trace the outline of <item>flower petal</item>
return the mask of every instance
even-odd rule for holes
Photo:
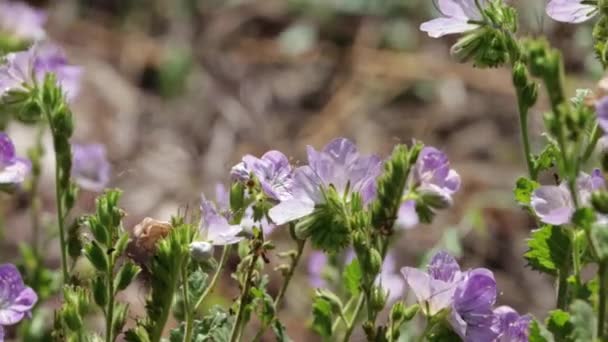
[[[277,225],[281,225],[294,220],[299,219],[308,215],[312,213],[315,209],[315,205],[312,201],[304,199],[292,199],[281,202],[269,210],[268,214],[271,220]]]
[[[460,267],[455,259],[448,253],[444,251],[438,251],[432,258],[428,266],[428,272],[432,278],[440,280],[447,282],[453,282],[459,280],[460,276],[461,276]]]
[[[572,23],[581,23],[593,17],[597,12],[596,7],[592,5],[582,4],[582,0],[553,0],[548,3],[546,10],[548,16],[557,21]]]
[[[466,20],[455,18],[451,18],[441,17],[422,23],[420,26],[420,30],[428,33],[429,36],[433,38],[438,38],[446,35],[453,34],[461,33],[473,30],[479,27],[479,25],[471,24]]]
[[[415,200],[409,200],[402,203],[398,211],[396,223],[397,227],[407,229],[412,228],[419,223],[419,217],[416,211],[416,204]]]

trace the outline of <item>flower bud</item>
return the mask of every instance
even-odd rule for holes
[[[596,249],[597,255],[601,262],[605,262],[608,261],[608,226],[604,223],[596,222],[591,228],[591,239]]]
[[[516,87],[521,89],[527,86],[528,84],[528,77],[526,68],[524,64],[518,61],[515,64],[512,71],[513,83]]]
[[[316,219],[313,214],[306,217],[302,219],[298,222],[296,223],[294,231],[297,238],[301,240],[307,239],[312,233],[313,229],[313,223],[314,225]]]
[[[375,285],[372,289],[371,304],[373,310],[377,312],[381,311],[384,307],[386,303],[387,295],[385,291],[380,287]]]
[[[404,315],[404,321],[409,321],[415,317],[418,312],[420,308],[419,304],[415,304],[405,308]]]
[[[593,192],[591,199],[591,202],[594,209],[598,212],[602,214],[608,214],[608,192],[604,191]]]
[[[422,189],[420,192],[421,198],[423,203],[434,209],[444,209],[449,208],[452,204],[451,198],[445,194],[440,192],[426,189]]]
[[[230,201],[230,207],[233,212],[240,212],[243,210],[245,201],[245,186],[240,182],[236,182],[231,185],[229,201]]]
[[[26,101],[17,113],[17,119],[25,123],[34,123],[40,121],[42,118],[42,111],[39,105],[34,101]]]
[[[378,251],[374,248],[368,250],[367,259],[366,257],[364,268],[364,273],[368,275],[374,276],[379,273],[382,265],[382,257]]]
[[[465,35],[457,41],[457,43],[452,46],[450,50],[451,55],[457,60],[462,63],[466,62],[475,57],[475,55],[478,51],[482,43],[483,30],[476,30],[472,32]]]
[[[190,244],[190,254],[192,258],[198,262],[203,262],[208,260],[213,257],[213,253],[214,249],[213,245],[208,242],[204,241],[195,241]]]

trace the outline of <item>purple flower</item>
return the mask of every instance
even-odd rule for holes
[[[0,341],[2,341],[4,333],[3,327],[16,324],[25,317],[30,315],[31,311],[38,300],[37,294],[29,287],[25,286],[19,272],[15,266],[11,264],[0,265]]]
[[[249,181],[251,173],[258,180],[265,194],[271,198],[279,201],[291,198],[290,190],[293,182],[292,177],[292,168],[287,157],[283,153],[273,150],[266,153],[260,158],[251,155],[247,155],[242,158],[242,162],[232,168],[231,172],[232,178],[242,181]]]
[[[307,147],[309,165],[296,168],[294,172],[294,181],[290,196],[268,211],[270,218],[278,225],[304,217],[312,213],[317,205],[325,203],[324,191],[330,186],[334,188],[338,194],[342,194],[347,201],[350,194],[356,192],[360,193],[364,202],[368,203],[375,197],[375,186],[376,178],[381,171],[382,162],[376,155],[361,156],[353,143],[346,138],[338,138],[326,145],[322,151],[317,151],[311,146]]]
[[[410,267],[405,267],[400,270],[409,287],[414,293],[417,298],[422,310],[426,315],[431,316],[446,308],[450,307],[454,293],[463,276],[458,264],[452,256],[445,252],[439,252],[434,255],[429,264],[426,272]]]
[[[310,255],[308,261],[308,273],[309,281],[312,287],[317,288],[322,288],[327,287],[327,283],[323,276],[325,268],[328,262],[327,254],[319,251],[313,251]]]
[[[107,159],[105,146],[102,144],[72,144],[72,151],[73,158],[72,165],[72,175],[78,185],[82,188],[90,191],[101,192],[106,187],[109,182],[111,173],[111,166]]]
[[[450,322],[455,332],[465,341],[475,342],[480,341],[493,341],[498,335],[494,329],[495,325],[495,318],[493,310],[497,295],[497,289],[495,280],[491,271],[483,268],[478,268],[467,272],[453,294],[453,301]]]
[[[239,225],[234,225],[229,223],[228,218],[220,213],[213,202],[207,200],[204,195],[202,195],[201,206],[201,220],[199,230],[203,239],[214,245],[228,245],[240,242],[243,239],[242,234],[243,228]]]
[[[479,25],[471,21],[482,21],[483,17],[474,0],[438,0],[434,3],[441,14],[441,17],[422,23],[420,27],[422,31],[427,32],[430,37],[436,38],[451,34],[461,33],[476,29]],[[479,0],[480,5],[483,7],[487,0]]]
[[[572,23],[581,23],[591,18],[596,15],[598,11],[595,5],[584,3],[586,0],[551,0],[548,4],[546,10],[548,16],[557,21]]]
[[[55,74],[59,85],[65,94],[68,100],[72,100],[79,91],[79,85],[82,72],[80,67],[69,65],[62,51],[56,46],[46,43],[34,44],[29,50],[7,54],[5,58],[5,62],[0,67],[0,97],[4,97],[10,92],[28,92],[30,88],[43,82],[47,74],[51,73]]]
[[[563,182],[557,186],[541,186],[533,192],[531,199],[531,206],[536,214],[542,222],[553,225],[562,225],[570,222],[570,220],[575,210],[574,204],[567,183]],[[605,187],[605,181],[599,169],[595,169],[590,176],[584,172],[578,177],[576,187],[578,198],[583,205],[588,205],[591,198],[591,194],[595,191]]]
[[[237,243],[252,230],[254,226],[260,227],[265,235],[269,235],[274,229],[276,225],[269,223],[265,217],[261,221],[255,222],[253,216],[253,210],[251,207],[247,208],[239,224],[231,224],[229,223],[233,216],[230,210],[229,197],[229,193],[223,184],[219,183],[216,186],[216,201],[217,205],[207,199],[202,194],[201,210],[202,216],[200,226],[201,233],[204,239],[215,245],[224,245]]]
[[[429,192],[437,194],[445,198],[451,204],[453,194],[459,190],[461,182],[459,174],[454,170],[450,168],[450,163],[445,153],[433,147],[428,146],[423,148],[419,155],[415,166],[413,170],[413,181],[422,192]]]
[[[528,315],[520,316],[515,310],[507,306],[501,306],[493,310],[496,318],[495,323],[495,329],[499,334],[496,342],[528,342],[529,338],[528,328],[532,318]]]
[[[29,160],[18,157],[15,154],[15,148],[10,138],[4,133],[0,131],[0,186],[7,185],[12,185],[22,183],[29,172],[31,168],[31,164]]]
[[[22,2],[8,1],[0,1],[0,32],[12,35],[16,38],[28,40],[40,40],[44,38],[46,34],[43,26],[47,19],[46,12],[33,8]]]

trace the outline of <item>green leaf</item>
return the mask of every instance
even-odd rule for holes
[[[333,323],[332,314],[332,306],[330,302],[320,297],[315,297],[313,304],[313,321],[312,326],[313,330],[325,338],[331,337],[332,331],[332,321]]]
[[[529,332],[529,337],[528,342],[554,342],[555,340],[552,334],[541,324],[538,321],[534,320],[530,323]]]
[[[533,231],[530,238],[527,242],[528,250],[524,255],[530,267],[535,270],[553,275],[557,275],[559,268],[569,262],[570,254],[570,248],[571,242],[569,236],[559,227],[547,225]]]
[[[569,336],[571,334],[573,327],[570,321],[570,313],[557,309],[549,312],[549,317],[547,317],[546,322],[547,329],[553,334],[558,341],[570,341]]]
[[[357,258],[355,258],[350,264],[346,266],[343,272],[342,279],[344,283],[344,286],[350,295],[354,297],[358,295],[360,291],[360,287],[363,275]]]
[[[229,341],[232,327],[234,323],[234,317],[230,315],[222,308],[218,306],[214,306],[202,320],[194,320],[193,326],[191,342],[220,342]],[[184,340],[185,324],[182,323],[178,328],[171,330],[169,340],[171,342],[181,342]]]
[[[570,321],[573,327],[572,334],[573,341],[582,342],[594,341],[596,337],[595,335],[596,329],[597,319],[591,306],[591,305],[581,300],[575,300],[570,306],[570,312],[571,314]]]
[[[530,204],[532,194],[540,185],[536,182],[528,178],[521,177],[516,181],[516,186],[514,190],[514,195],[516,200],[520,205],[529,206]]]

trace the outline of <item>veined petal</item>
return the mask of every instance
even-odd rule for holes
[[[582,4],[582,0],[551,0],[548,4],[546,9],[548,16],[557,21],[572,23],[581,23],[593,17],[597,12],[597,8],[592,5]]]
[[[268,214],[271,220],[277,225],[281,225],[294,220],[299,219],[311,214],[315,208],[315,203],[310,200],[302,199],[291,199],[289,200],[283,201],[278,204],[269,210]]]
[[[446,35],[453,34],[461,33],[473,30],[479,27],[479,25],[470,23],[466,20],[455,18],[439,17],[441,18],[436,18],[421,24],[420,29],[422,31],[427,32],[430,37],[434,38],[438,38]]]

